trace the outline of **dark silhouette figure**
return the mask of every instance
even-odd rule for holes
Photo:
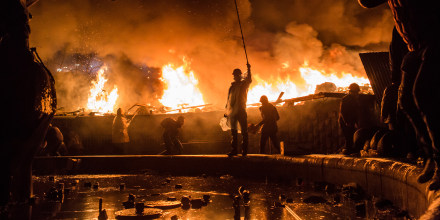
[[[0,93],[2,102],[1,115],[2,133],[0,151],[0,159],[4,165],[0,171],[0,215],[2,215],[1,211],[10,200],[14,202],[25,203],[29,200],[31,192],[31,165],[34,157],[42,145],[48,128],[56,108],[56,97],[53,77],[38,57],[34,48],[31,52],[29,45],[29,36],[30,32],[29,21],[29,15],[26,3],[33,1],[3,0],[0,4],[0,70],[2,78],[2,84]]]
[[[64,138],[62,133],[59,129],[59,128],[50,124],[50,125],[47,132],[45,140],[46,145],[45,146],[41,151],[40,155],[43,156],[60,156],[67,155],[67,150],[66,146],[64,142]]]
[[[117,114],[113,120],[112,131],[112,142],[114,146],[113,153],[116,154],[122,154],[126,148],[127,143],[129,143],[129,137],[127,129],[129,125],[129,123],[122,113],[122,109],[118,107]]]
[[[179,128],[183,127],[184,121],[184,116],[180,116],[175,120],[171,118],[165,118],[161,123],[161,125],[164,129],[163,138],[166,150],[160,154],[168,155],[181,154],[182,154],[183,150],[183,147],[179,139]]]
[[[80,137],[75,131],[71,130],[69,131],[68,131],[66,136],[65,139],[65,143],[67,148],[68,154],[69,155],[80,155],[84,154],[84,148]]]
[[[262,120],[258,125],[257,123],[257,127],[262,126],[261,132],[260,145],[260,153],[263,154],[265,153],[265,146],[268,139],[272,142],[272,144],[278,152],[279,154],[280,152],[280,144],[277,135],[278,128],[277,126],[277,122],[280,118],[277,110],[275,106],[270,103],[269,102],[267,96],[263,95],[262,97],[261,95],[260,101],[263,105],[258,109],[260,109]]]
[[[438,62],[440,59],[440,43],[438,39],[437,31],[440,26],[439,4],[433,1],[391,0],[387,0],[393,15],[396,29],[406,44],[409,52],[404,57],[402,61],[401,70],[402,76],[399,91],[398,105],[408,117],[411,122],[418,137],[422,138],[426,148],[425,152],[432,151],[431,155],[427,155],[425,168],[419,177],[418,181],[422,183],[430,180],[429,189],[434,190],[440,189],[440,157],[439,153],[440,143],[440,120],[436,105],[440,97],[440,88],[437,84],[440,80]],[[386,0],[359,0],[360,4],[365,7],[371,8],[386,2]],[[429,135],[429,137],[424,137],[424,129]]]
[[[342,98],[340,106],[339,123],[345,139],[345,143],[341,153],[348,155],[353,153],[356,151],[353,147],[353,138],[354,134],[359,127],[360,107],[359,96],[360,88],[358,84],[352,83],[349,87],[349,93]]]
[[[242,137],[242,155],[247,156],[248,146],[247,116],[246,108],[247,98],[247,94],[249,86],[252,81],[251,75],[250,64],[247,64],[247,68],[248,72],[246,78],[242,79],[242,71],[239,69],[234,69],[233,74],[234,78],[234,82],[231,83],[228,94],[228,100],[226,105],[227,113],[224,115],[227,116],[231,126],[232,139],[231,146],[231,150],[228,154],[229,156],[233,156],[238,154],[238,124],[240,124],[241,131]]]

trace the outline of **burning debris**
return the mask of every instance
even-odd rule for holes
[[[117,100],[119,96],[118,93],[118,89],[116,84],[109,94],[105,89],[105,84],[108,80],[105,78],[104,74],[108,67],[104,66],[98,70],[97,78],[96,81],[92,81],[92,87],[91,87],[87,105],[87,109],[92,112],[109,113],[114,111],[115,105]]]
[[[163,85],[158,88],[162,88],[161,97],[156,94],[156,98],[150,99],[155,105],[148,103],[139,103],[129,106],[127,113],[146,115],[154,113],[181,113],[193,111],[202,111],[221,110],[222,108],[209,104],[205,103],[203,94],[199,87],[198,74],[191,70],[188,62],[183,65],[176,67],[172,64],[168,64],[162,67],[161,71],[156,76],[158,81]],[[358,77],[343,72],[341,78],[335,73],[329,74],[322,70],[313,69],[305,63],[298,71],[301,72],[302,79],[306,82],[306,86],[300,87],[288,77],[284,79],[279,78],[275,80],[264,80],[257,75],[255,79],[256,82],[252,84],[248,95],[248,107],[256,106],[252,103],[257,103],[261,95],[266,95],[272,102],[277,101],[276,105],[284,103],[278,96],[282,93],[285,100],[309,95],[321,91],[318,89],[330,85],[332,91],[342,93],[346,91],[350,82],[357,82],[362,85],[362,93],[372,93],[368,78]],[[127,95],[121,97],[120,87],[127,87],[127,85],[121,84],[109,79],[114,78],[113,74],[114,69],[103,63],[96,73],[96,79],[91,81],[86,107],[80,108],[73,111],[66,111],[58,114],[87,114],[91,112],[95,115],[114,113],[115,109],[122,104],[127,102],[123,100]],[[57,74],[67,74],[70,68],[65,68]],[[134,107],[139,107],[134,111],[130,112]],[[96,61],[96,57],[90,57],[93,59]],[[146,78],[151,78],[148,74]],[[113,88],[108,86],[113,84]],[[81,66],[77,69],[83,69]]]
[[[102,3],[86,0],[81,0],[77,3],[52,1],[37,4],[32,8],[33,44],[41,47],[42,57],[49,61],[47,66],[54,72],[60,104],[67,113],[83,108],[87,111],[111,112],[120,107],[126,110],[135,104],[151,106],[154,113],[171,113],[201,110],[206,111],[221,109],[226,99],[223,89],[229,84],[227,75],[231,69],[237,67],[237,61],[244,59],[244,54],[240,53],[242,45],[237,20],[236,8],[233,2],[215,1],[201,2],[191,1],[139,2],[113,1]],[[246,46],[254,69],[254,81],[249,90],[248,104],[257,103],[260,96],[265,95],[273,102],[282,91],[286,99],[313,94],[316,86],[325,82],[331,82],[342,88],[353,82],[361,85],[368,83],[358,56],[359,51],[387,49],[387,45],[380,47],[384,42],[388,43],[389,37],[385,38],[376,34],[377,24],[359,30],[357,23],[373,20],[390,18],[386,10],[378,10],[379,17],[366,19],[361,8],[354,8],[356,2],[339,3],[315,1],[315,4],[325,5],[320,12],[323,19],[307,19],[311,16],[302,16],[304,12],[319,9],[303,3],[294,7],[277,7],[277,13],[268,9],[285,3],[258,1],[237,1],[247,42]],[[116,85],[118,97],[113,107],[89,106],[88,101],[92,78],[104,64],[109,68],[105,72],[107,88],[98,91],[94,101],[102,104],[101,100],[113,101],[110,95]],[[392,21],[380,27],[380,31],[392,29]],[[343,19],[333,16],[334,11],[346,12]],[[287,20],[272,20],[272,16],[279,17],[278,10]],[[53,20],[52,14],[61,15]],[[293,8],[300,13],[291,13]],[[347,32],[357,33],[347,36]]]

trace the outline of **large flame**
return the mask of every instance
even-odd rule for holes
[[[189,70],[186,64],[177,68],[173,68],[173,64],[169,64],[162,67],[162,76],[161,80],[166,84],[166,88],[162,97],[159,101],[165,106],[174,109],[178,109],[183,107],[205,105],[202,94],[197,86],[198,85],[198,81],[194,74],[194,72]]]
[[[263,80],[256,75],[254,77],[254,82],[248,93],[248,104],[257,103],[262,95],[266,95],[270,101],[276,101],[281,92],[284,92],[283,99],[287,99],[292,98],[309,95],[314,93],[317,85],[327,82],[333,82],[339,89],[346,90],[351,83],[357,83],[361,86],[368,86],[370,82],[369,82],[368,78],[360,77],[356,77],[349,73],[342,72],[341,74],[334,73],[328,73],[324,70],[319,70],[309,67],[307,61],[298,69],[305,82],[305,86],[299,87],[288,77],[285,79],[278,78],[274,80]],[[288,62],[281,65],[283,69],[289,68]]]
[[[298,91],[296,84],[289,79],[290,78],[284,79],[278,78],[275,80],[269,80],[269,82],[263,80],[255,74],[253,81],[254,86],[249,90],[247,103],[250,104],[254,103],[258,103],[261,96],[266,95],[270,101],[274,101],[277,99],[281,92],[284,92],[283,99],[288,98],[298,97],[302,95]]]
[[[306,62],[302,67],[299,68],[302,78],[306,81],[308,94],[313,94],[317,85],[327,82],[331,82],[335,84],[339,88],[346,88],[352,83],[356,83],[362,86],[368,85],[370,83],[368,78],[360,77],[356,77],[349,73],[342,72],[338,78],[337,73],[328,73],[324,70],[317,70],[309,67]]]
[[[108,67],[104,66],[98,70],[97,78],[94,82],[93,80],[88,99],[87,108],[88,110],[94,112],[109,113],[114,111],[116,101],[118,97],[118,90],[116,84],[112,90],[109,95],[104,88],[105,84],[108,80],[106,79],[104,74]]]

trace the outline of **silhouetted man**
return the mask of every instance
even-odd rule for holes
[[[112,132],[112,141],[114,146],[113,153],[116,154],[122,154],[124,151],[128,142],[129,142],[129,138],[127,129],[129,125],[128,124],[127,119],[123,116],[121,108],[118,108],[116,117],[115,117],[113,121]]]
[[[432,150],[432,155],[428,155],[428,160],[426,161],[425,168],[417,180],[422,183],[430,180],[429,189],[434,190],[440,189],[440,120],[437,105],[440,98],[440,87],[437,85],[440,80],[440,72],[438,63],[440,59],[440,40],[439,42],[437,31],[440,26],[440,21],[439,6],[437,1],[392,0],[388,0],[388,4],[392,12],[396,29],[406,44],[409,52],[405,56],[402,61],[401,71],[402,77],[399,92],[398,104],[410,120],[417,134],[423,134],[425,128],[429,135],[429,140],[422,140],[426,143],[429,143]],[[360,4],[365,7],[371,8],[387,1],[385,0],[359,0]]]
[[[343,154],[347,155],[355,152],[355,149],[353,149],[353,136],[359,125],[360,105],[359,100],[359,96],[360,88],[358,84],[352,83],[349,87],[349,94],[348,94],[342,98],[340,106],[339,123],[345,139],[345,144],[342,150]]]
[[[240,124],[242,137],[242,155],[247,156],[248,146],[247,118],[246,108],[247,98],[247,94],[249,86],[252,81],[251,76],[250,64],[247,64],[247,70],[248,70],[246,78],[242,79],[242,71],[239,69],[234,69],[233,74],[234,78],[234,82],[231,83],[228,94],[228,100],[226,106],[227,111],[226,116],[228,115],[231,126],[232,139],[231,146],[231,150],[228,154],[228,156],[232,156],[237,155],[238,151],[237,149],[238,141],[238,123]]]
[[[277,110],[275,106],[270,103],[269,102],[267,96],[263,95],[262,97],[261,95],[260,101],[263,105],[258,109],[260,109],[262,120],[257,126],[257,127],[262,126],[260,142],[260,153],[263,154],[265,153],[265,146],[268,139],[272,142],[272,144],[279,153],[280,151],[280,144],[277,135],[277,122],[280,118]]]
[[[40,155],[45,156],[62,156],[67,154],[67,150],[66,146],[64,142],[64,138],[62,133],[59,129],[59,128],[50,124],[46,135],[45,142],[45,146],[42,150],[40,154]]]
[[[170,155],[177,154],[182,154],[183,150],[183,147],[178,137],[179,129],[183,126],[184,122],[184,117],[180,115],[177,119],[177,121],[171,118],[166,118],[161,122],[161,126],[165,129],[163,134],[163,138],[165,145],[166,150],[160,154]]]

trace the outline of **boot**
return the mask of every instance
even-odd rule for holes
[[[429,190],[435,191],[436,190],[440,189],[440,173],[439,164],[436,160],[435,163],[435,169],[434,174],[430,182],[429,186]]]
[[[237,130],[235,130],[231,129],[232,138],[231,147],[231,151],[228,153],[226,154],[229,156],[236,156],[238,153],[237,149],[238,141],[238,134]]]
[[[242,138],[243,136],[242,149],[242,155],[243,157],[247,156],[248,148],[248,134],[246,133],[241,134],[243,135]]]
[[[423,170],[421,174],[418,176],[417,181],[420,183],[425,183],[427,182],[433,177],[435,169],[435,163],[432,158],[428,158],[426,162]]]

